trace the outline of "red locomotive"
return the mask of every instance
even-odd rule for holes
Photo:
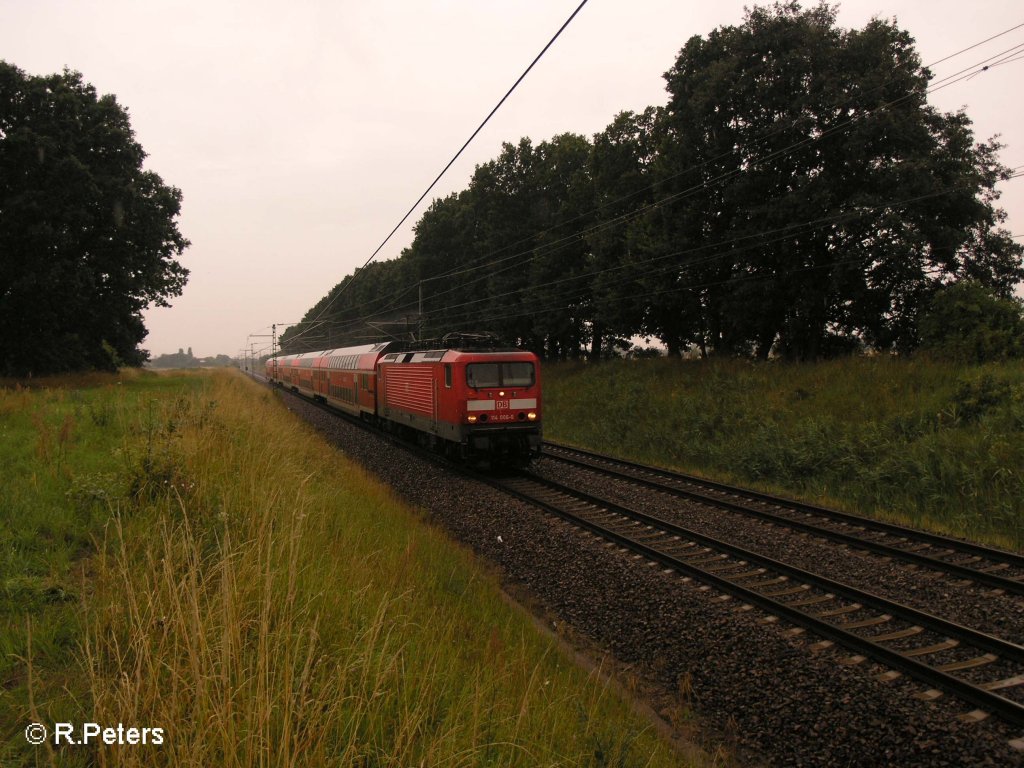
[[[457,458],[469,460],[486,459],[494,463],[526,464],[541,453],[541,401],[539,359],[532,353],[519,350],[484,349],[455,344],[432,349],[404,350],[398,343],[391,342],[281,356],[266,361],[267,379],[395,432],[416,438],[420,444]]]

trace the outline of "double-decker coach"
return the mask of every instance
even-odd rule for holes
[[[515,349],[474,348],[471,344],[454,344],[425,349],[402,349],[400,344],[391,342],[282,356],[267,361],[267,378],[299,393],[323,401],[347,413],[378,423],[383,428],[415,438],[421,444],[461,459],[488,459],[496,463],[526,463],[541,453],[541,399],[539,359],[533,353]]]

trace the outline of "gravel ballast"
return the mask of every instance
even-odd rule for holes
[[[1017,595],[998,593],[987,587],[861,550],[846,548],[824,539],[714,506],[685,500],[596,472],[571,466],[553,459],[541,459],[534,468],[537,474],[633,508],[639,509],[677,524],[807,570],[825,574],[848,585],[876,593],[890,599],[1020,644],[1024,638],[1024,599]]]
[[[851,654],[837,647],[821,647],[820,641],[700,584],[653,566],[505,494],[446,470],[285,392],[281,394],[286,405],[322,433],[326,439],[379,477],[451,535],[496,566],[508,591],[528,603],[565,636],[584,642],[591,657],[607,653],[639,680],[646,697],[670,722],[681,705],[694,708],[705,730],[735,750],[741,763],[786,766],[1024,766],[1024,753],[1009,743],[1021,735],[994,718],[969,723],[958,719],[971,707],[946,695],[927,703],[914,699],[925,687],[903,677],[884,684],[875,677],[885,670],[869,662],[843,664]],[[1019,618],[1008,619],[1009,628],[996,616],[990,626],[1017,631]],[[587,478],[588,492],[605,494],[593,478]],[[553,469],[543,459],[537,466],[542,473]],[[559,480],[567,481],[567,472],[558,468]],[[921,589],[937,587],[924,578]]]

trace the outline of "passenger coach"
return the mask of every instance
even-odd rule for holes
[[[431,448],[462,459],[486,458],[496,463],[527,463],[541,452],[541,400],[539,359],[532,353],[520,350],[461,347],[415,350],[396,349],[399,345],[392,342],[283,356],[267,361],[267,378],[294,391],[328,403],[341,410],[377,424],[390,431],[406,435]]]

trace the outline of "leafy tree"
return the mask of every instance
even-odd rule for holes
[[[865,348],[912,350],[918,343],[918,319],[937,287],[970,279],[1005,297],[1024,276],[1023,249],[1004,230],[996,184],[1010,174],[998,161],[998,143],[974,143],[970,120],[963,113],[943,114],[926,104],[930,72],[921,66],[912,38],[893,23],[875,19],[859,30],[839,29],[834,8],[824,3],[806,11],[792,2],[748,11],[743,23],[689,39],[667,76],[668,106],[621,114],[591,141],[565,133],[536,145],[528,138],[504,144],[500,156],[477,167],[467,190],[435,202],[418,223],[414,243],[393,263],[365,273],[335,302],[337,288],[310,313],[317,318],[329,303],[331,320],[357,326],[366,314],[402,311],[415,317],[418,285],[423,285],[426,332],[490,330],[548,357],[597,356],[635,335],[659,337],[673,355],[695,345],[703,354],[784,355],[798,360],[849,353]]]
[[[651,106],[641,113],[621,112],[604,131],[594,136],[590,162],[594,190],[595,222],[586,235],[592,254],[593,329],[590,355],[595,358],[603,347],[602,338],[619,339],[631,337],[644,328],[647,321],[646,302],[638,300],[651,287],[646,284],[647,268],[640,257],[647,255],[644,220],[637,215],[653,200],[651,171],[656,155],[654,126],[660,112]]]
[[[294,353],[370,343],[393,336],[410,338],[409,334],[416,330],[415,304],[410,305],[403,299],[410,293],[406,265],[399,259],[381,262],[374,262],[346,277],[305,314],[301,323],[284,330],[279,338],[282,353]]]
[[[588,241],[577,234],[587,228],[592,219],[593,200],[590,162],[592,145],[581,135],[566,133],[540,143],[536,148],[533,172],[537,194],[533,214],[533,225],[536,229],[536,247],[528,259],[529,291],[525,306],[532,309],[535,334],[544,339],[544,353],[553,358],[577,357],[592,330],[592,297],[590,287],[592,257]]]
[[[476,167],[469,188],[472,198],[478,237],[477,246],[485,264],[484,275],[467,276],[477,288],[479,299],[461,308],[454,321],[485,323],[491,331],[541,353],[545,344],[528,304],[532,285],[527,265],[542,230],[545,211],[535,165],[538,161],[538,152],[529,138],[524,136],[516,146],[506,142],[499,157]]]
[[[768,354],[774,348],[797,360],[819,357],[834,337],[861,338],[880,348],[915,346],[916,319],[928,297],[941,282],[969,277],[1002,289],[1024,278],[1020,247],[999,227],[1004,215],[994,207],[996,182],[1009,174],[996,160],[996,143],[974,145],[969,118],[961,113],[942,114],[926,104],[929,72],[922,67],[911,37],[891,22],[875,19],[860,30],[837,29],[835,8],[823,3],[805,11],[792,2],[748,11],[744,23],[690,39],[666,77],[670,99],[662,122],[658,174],[664,207],[650,218],[658,228],[655,251],[677,255],[672,268],[658,271],[667,290],[652,297],[650,314],[687,321],[679,328],[662,321],[657,330],[670,345],[695,335],[719,352]],[[699,311],[682,304],[681,296],[692,296]]]
[[[174,223],[180,211],[181,191],[165,185],[157,174],[141,169],[145,153],[134,137],[127,112],[111,95],[99,96],[79,73],[67,71],[43,77],[29,76],[14,66],[0,60],[0,328],[0,372],[9,375],[55,372],[90,367],[110,368],[122,362],[137,365],[148,356],[137,347],[147,334],[140,313],[151,303],[166,307],[168,298],[180,295],[189,273],[175,259],[189,245]]]
[[[1024,356],[1024,309],[1020,300],[996,295],[992,290],[975,281],[962,281],[941,287],[933,296],[928,309],[921,318],[920,327],[922,347],[938,355],[965,362],[977,363]]]
[[[408,297],[418,305],[422,292],[424,317],[424,338],[435,338],[454,331],[490,330],[490,324],[475,328],[467,319],[487,296],[487,284],[493,268],[484,265],[505,254],[499,254],[492,258],[485,250],[474,190],[465,190],[442,199],[435,200],[416,225],[413,245],[403,253],[402,260],[406,262],[410,277]]]

